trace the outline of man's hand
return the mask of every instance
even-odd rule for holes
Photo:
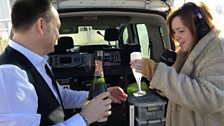
[[[123,90],[123,89],[118,86],[113,86],[115,87],[111,87],[107,88],[107,91],[110,92],[111,95],[108,97],[111,99],[113,103],[119,103],[119,104],[125,101],[126,101],[126,100],[128,96]]]
[[[137,59],[130,62],[130,64],[132,69],[135,69],[136,72],[141,73],[142,73],[143,76],[149,80],[151,80],[154,73],[157,67],[157,63],[152,60],[148,59]]]
[[[81,112],[80,112],[82,116],[84,116],[87,120],[89,124],[93,123],[94,122],[110,115],[111,115],[111,110],[110,112],[111,106],[111,99],[108,99],[109,96],[110,98],[110,94],[109,92],[106,92],[102,93],[97,96],[89,102],[87,103],[89,104],[84,105]]]

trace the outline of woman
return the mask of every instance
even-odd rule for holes
[[[150,87],[160,91],[169,99],[167,108],[166,119],[166,126],[224,126],[224,54],[224,40],[221,36],[221,32],[217,30],[212,22],[212,16],[205,4],[201,3],[198,6],[193,3],[186,3],[180,8],[169,13],[167,20],[169,31],[172,38],[175,41],[179,44],[179,49],[177,52],[177,59],[174,65],[171,68],[163,63],[156,63],[152,60],[146,59],[140,60],[136,60],[130,63],[132,68],[134,68],[150,81]]]

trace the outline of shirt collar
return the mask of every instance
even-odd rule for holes
[[[28,58],[30,62],[35,66],[33,67],[37,67],[41,66],[41,67],[45,65],[47,63],[48,57],[47,55],[41,56],[34,52],[24,47],[16,42],[12,40],[9,40],[9,46],[23,54],[26,58]]]

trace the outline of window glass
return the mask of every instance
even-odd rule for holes
[[[105,30],[99,29],[93,29],[92,26],[78,26],[78,32],[71,33],[67,34],[63,34],[59,35],[62,37],[63,36],[71,36],[73,38],[74,44],[75,45],[77,46],[82,45],[109,45],[109,42],[105,40],[104,41],[104,36]],[[116,41],[110,41],[110,43],[113,47],[114,46],[117,44]],[[101,35],[99,34],[97,33],[101,33]]]
[[[148,32],[145,24],[137,24],[136,26],[139,39],[140,44],[141,46],[141,50],[143,57],[150,57],[149,41]]]
[[[122,37],[124,44],[128,44],[129,43],[128,32],[127,27],[125,27],[123,32]]]

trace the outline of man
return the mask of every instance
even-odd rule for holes
[[[47,62],[47,54],[48,54],[54,51],[54,45],[59,36],[60,21],[58,13],[48,0],[17,0],[13,6],[11,15],[13,28],[13,36],[9,43],[9,45],[0,57],[0,100],[1,98],[0,107],[0,125],[27,126],[48,126],[52,125],[61,126],[86,126],[111,114],[111,102],[119,103],[126,100],[127,96],[120,87],[114,87],[108,88],[108,92],[103,93],[98,96],[89,102],[87,105],[83,106],[84,102],[88,95],[88,92],[84,91],[74,91],[67,89],[63,89],[59,84],[55,82],[53,78]],[[83,107],[81,112],[64,121],[64,108],[70,108]],[[111,99],[104,99],[108,97]]]

